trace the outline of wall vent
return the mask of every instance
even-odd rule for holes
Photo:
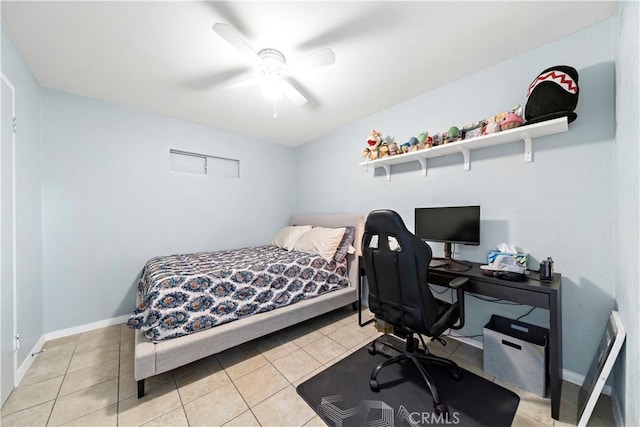
[[[204,154],[170,149],[170,169],[173,171],[193,173],[198,174],[211,175],[234,178],[239,178],[239,160],[235,159],[226,158]]]

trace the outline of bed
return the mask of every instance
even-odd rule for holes
[[[138,386],[138,398],[145,395],[145,379],[171,370],[290,326],[347,305],[356,303],[357,297],[357,287],[360,279],[358,261],[364,221],[363,215],[294,215],[289,224],[333,228],[351,226],[356,227],[353,245],[355,252],[346,255],[344,267],[347,280],[339,284],[329,292],[320,292],[312,297],[292,296],[299,301],[288,305],[273,307],[268,311],[254,310],[255,314],[241,316],[190,334],[178,328],[172,334],[158,335],[158,332],[141,329],[135,329],[135,341],[134,376]],[[136,298],[139,306],[143,299],[141,287]],[[196,258],[200,254],[191,254]]]

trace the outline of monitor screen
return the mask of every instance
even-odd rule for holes
[[[441,207],[415,208],[415,235],[420,238],[427,241],[455,243],[469,245],[480,245],[480,206],[458,206],[454,207]]]

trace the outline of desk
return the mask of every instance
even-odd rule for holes
[[[548,353],[549,351],[549,364],[551,411],[552,418],[559,420],[560,403],[562,384],[562,340],[561,307],[561,274],[554,274],[553,280],[549,283],[544,283],[530,278],[517,282],[504,280],[485,275],[480,268],[480,263],[466,263],[471,265],[471,269],[464,272],[450,271],[443,267],[430,268],[429,282],[436,285],[447,286],[452,279],[460,276],[469,278],[467,291],[477,294],[506,300],[549,310],[550,316]]]

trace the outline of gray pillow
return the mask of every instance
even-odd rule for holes
[[[348,252],[349,246],[353,244],[355,236],[355,232],[356,230],[355,226],[345,226],[345,231],[341,241],[335,253],[334,258],[335,261],[338,262],[342,261],[346,256]]]

